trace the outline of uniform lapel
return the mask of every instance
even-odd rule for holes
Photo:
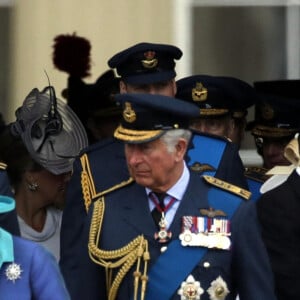
[[[124,209],[123,217],[124,215],[123,221],[131,226],[135,230],[137,234],[142,234],[146,237],[149,238],[149,237],[153,238],[156,228],[150,212],[147,195],[144,187],[137,185],[139,184],[133,184],[128,191],[132,197],[125,197],[123,205],[123,211]]]

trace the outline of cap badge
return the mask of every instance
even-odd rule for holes
[[[268,104],[267,105],[266,103],[261,106],[261,114],[263,119],[268,120],[272,120],[274,116],[274,111],[272,107]]]
[[[191,275],[189,275],[186,281],[182,282],[181,286],[177,293],[181,296],[181,300],[200,300],[201,295],[204,293],[204,290],[202,289],[199,281],[195,281],[194,277]]]
[[[21,274],[23,271],[20,266],[21,265],[14,263],[12,263],[6,268],[5,273],[8,280],[13,281],[14,284],[16,280],[21,278]]]
[[[196,83],[196,87],[192,89],[192,99],[197,102],[205,101],[207,98],[208,91],[207,90],[203,85],[202,83]]]
[[[229,293],[231,291],[229,291],[226,283],[222,278],[220,275],[216,280],[212,281],[210,286],[207,291],[209,295],[211,300],[224,300]]]
[[[125,121],[129,123],[133,123],[136,119],[136,114],[134,110],[133,110],[131,105],[128,101],[127,103],[126,101],[125,106],[123,113],[123,117]]]
[[[158,59],[156,58],[155,57],[156,54],[155,51],[148,51],[144,53],[145,60],[143,60],[141,61],[144,68],[151,69],[156,67],[158,63]]]

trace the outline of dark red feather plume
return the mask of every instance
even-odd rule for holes
[[[63,35],[59,35],[54,38],[53,53],[53,62],[56,68],[60,70],[68,73],[72,76],[80,77],[81,78],[89,76],[90,66],[90,55],[91,45],[89,41],[85,38],[77,36],[74,32],[72,35],[67,34]]]

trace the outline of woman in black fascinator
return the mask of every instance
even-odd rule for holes
[[[67,104],[56,98],[55,91],[52,86],[48,86],[41,91],[35,88],[31,91],[25,99],[22,106],[16,110],[16,121],[8,125],[2,136],[3,143],[0,147],[0,156],[7,165],[7,172],[14,194],[21,236],[27,239],[40,243],[53,253],[58,261],[59,257],[61,217],[66,187],[72,174],[73,162],[82,150],[88,145],[87,136],[82,124],[76,115]]]

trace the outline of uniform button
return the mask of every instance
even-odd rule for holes
[[[167,250],[167,246],[164,246],[160,249],[161,253],[162,253],[166,251]]]
[[[208,262],[204,262],[203,265],[205,268],[209,268],[210,267],[210,263]]]

